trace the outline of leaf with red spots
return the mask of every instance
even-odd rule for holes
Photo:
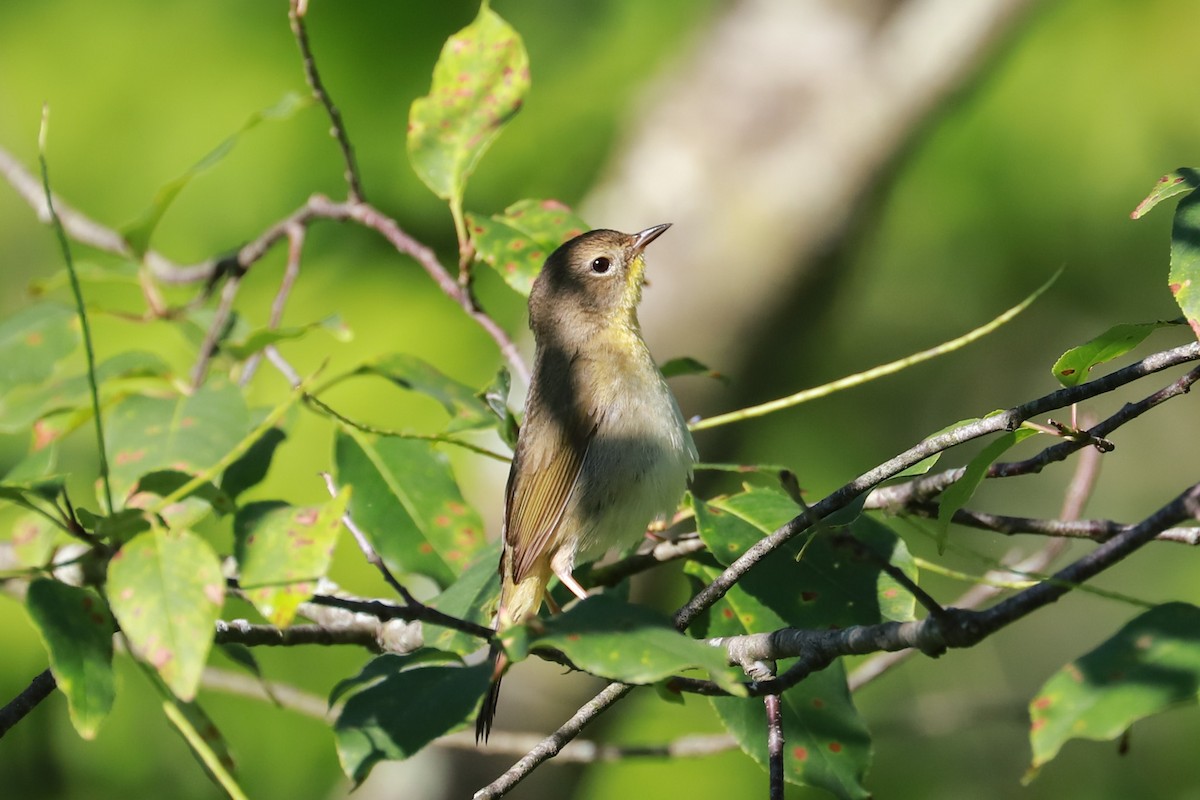
[[[222,515],[233,513],[234,504],[231,498],[211,483],[206,482],[194,488],[185,496],[159,512],[170,528],[189,528],[211,513]],[[146,508],[154,506],[160,499],[168,496],[192,480],[192,476],[186,473],[172,470],[161,470],[142,476],[132,490],[127,503],[128,508]]]
[[[1032,780],[1041,766],[1054,758],[1069,739],[1113,740],[1124,734],[1135,721],[1181,706],[1195,704],[1200,690],[1200,608],[1186,603],[1176,602],[1157,606],[1133,619],[1103,644],[1067,665],[1048,680],[1030,704],[1032,763],[1025,780]]]
[[[343,771],[357,785],[367,778],[372,768],[381,761],[406,759],[440,736],[465,727],[472,719],[490,679],[492,667],[486,662],[467,667],[456,661],[388,654],[376,658],[353,683],[340,684],[338,694],[350,688],[357,689],[346,702],[335,725],[338,755]]]
[[[415,356],[403,353],[393,353],[373,360],[357,368],[352,374],[379,376],[391,381],[401,388],[423,394],[437,401],[451,417],[447,427],[450,432],[486,428],[496,424],[495,415],[478,395],[476,390],[442,373],[438,368]]]
[[[338,432],[335,442],[335,463],[339,485],[353,487],[349,512],[391,570],[424,574],[443,588],[450,585],[484,544],[483,520],[464,500],[445,456],[426,441],[369,436],[353,428]]]
[[[1086,381],[1092,369],[1096,366],[1126,354],[1149,336],[1156,329],[1180,324],[1179,321],[1160,321],[1149,323],[1123,324],[1115,325],[1086,343],[1066,351],[1053,365],[1052,372],[1059,382],[1068,387],[1077,385]]]
[[[93,590],[64,584],[56,580],[38,579],[30,584],[26,598],[26,606],[50,657],[51,670],[59,688],[67,698],[70,717],[78,733],[85,739],[92,739],[112,707],[116,689],[112,666],[114,625],[112,617],[100,596]]]
[[[468,214],[468,230],[475,249],[475,258],[491,267],[516,291],[523,296],[529,296],[533,282],[547,257],[561,244],[589,230],[589,226],[567,206],[555,200],[525,199],[511,205],[501,214],[494,215],[489,218]]]
[[[681,633],[674,628],[669,619],[650,609],[621,602],[604,595],[594,595],[559,615],[536,621],[536,629],[531,629],[527,648],[550,647],[561,651],[580,669],[613,680],[634,684],[649,684],[692,669],[703,669],[711,679],[731,693],[744,695],[744,689],[735,671],[728,666],[725,651]]]
[[[194,473],[210,467],[241,442],[251,428],[251,418],[241,391],[235,386],[209,383],[190,395],[172,395],[164,397],[131,396],[116,405],[106,417],[111,482],[115,498],[125,498],[142,476],[162,470]]]
[[[107,592],[112,611],[138,658],[153,666],[173,693],[182,700],[190,700],[194,697],[213,637],[214,626],[223,604],[225,582],[219,559],[205,540],[185,530],[167,531],[156,529],[138,535],[125,544],[110,560],[107,575]]]
[[[870,761],[870,743],[869,734],[850,697],[842,661],[838,660],[825,669],[814,673],[780,695],[785,742],[785,777],[789,782],[822,788],[840,797],[854,798],[868,796],[861,783]],[[789,622],[745,588],[743,581],[731,588],[696,625],[704,636],[737,636],[786,628]],[[762,698],[715,698],[709,698],[714,709],[741,748],[766,770],[768,765],[765,712]],[[691,559],[685,567],[687,573],[705,583],[711,582],[721,570],[714,563]],[[789,661],[778,664],[779,672],[786,671]]]
[[[41,303],[21,310],[0,322],[0,398],[5,398],[15,387],[42,383],[53,374],[57,363],[75,351],[81,341],[78,319],[74,310],[53,303]],[[4,407],[0,405],[0,417],[4,416]]]
[[[1151,210],[1158,203],[1175,196],[1200,188],[1200,172],[1191,168],[1181,168],[1160,178],[1151,192],[1146,198],[1142,200],[1130,215],[1132,219],[1139,219]]]
[[[499,575],[497,565],[501,553],[498,539],[480,551],[473,561],[447,589],[429,601],[428,605],[450,616],[488,626],[495,612],[500,589]],[[443,651],[466,655],[480,649],[481,641],[478,637],[450,628],[441,628],[427,622],[424,625],[424,638],[427,645]]]
[[[275,501],[250,504],[239,510],[234,520],[235,554],[239,567],[239,581],[248,598],[263,615],[276,626],[285,627],[291,623],[299,606],[314,594],[319,580],[327,574],[351,490],[346,488],[334,499],[320,506],[298,507]]]
[[[529,87],[528,58],[520,35],[484,3],[475,21],[447,39],[435,66],[429,94],[413,101],[409,116],[407,147],[410,161],[417,175],[437,196],[449,201],[452,207],[460,207],[465,184],[481,157],[505,125],[519,110]]]
[[[1189,192],[1177,205],[1172,228],[1171,253],[1168,286],[1176,302],[1183,312],[1196,337],[1200,340],[1200,189],[1200,171],[1189,168],[1181,168],[1161,178],[1155,189],[1132,213],[1134,220],[1143,215],[1158,202],[1184,192]]]

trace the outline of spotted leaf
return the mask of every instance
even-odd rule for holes
[[[137,656],[155,668],[176,697],[186,701],[194,697],[205,661],[213,640],[213,630],[223,602],[225,582],[218,557],[203,539],[185,530],[167,531],[155,529],[137,535],[115,554],[109,564],[107,578],[109,599],[113,613]]]
[[[529,86],[528,58],[521,38],[505,21],[484,3],[475,21],[447,39],[435,66],[429,94],[414,101],[410,109],[407,144],[410,162],[421,180],[438,196],[459,207],[467,179],[481,157],[504,126],[519,110]]]
[[[235,552],[239,567],[240,584],[250,600],[266,618],[279,627],[290,625],[299,604],[309,599],[328,570],[349,497],[349,489],[344,489],[335,499],[320,506],[296,507],[280,502],[253,503],[239,510],[234,522]]]

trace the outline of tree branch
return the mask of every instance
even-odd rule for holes
[[[1151,355],[1134,364],[1087,383],[1062,389],[1000,413],[960,426],[925,440],[883,463],[840,488],[751,547],[707,586],[676,612],[675,621],[677,628],[684,629],[701,613],[722,597],[754,564],[795,536],[808,529],[813,523],[846,506],[858,496],[924,459],[957,445],[985,435],[1014,429],[1026,419],[1100,395],[1146,376],[1178,364],[1200,359],[1200,342],[1193,343]],[[1185,386],[1178,393],[1187,391]]]
[[[2,737],[34,709],[54,691],[57,684],[48,667],[33,679],[28,687],[0,710],[0,737]]]

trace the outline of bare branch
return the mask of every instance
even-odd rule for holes
[[[200,347],[197,361],[191,373],[191,387],[194,392],[203,384],[211,360],[216,351],[218,342],[231,314],[233,305],[240,287],[242,275],[235,273],[229,277],[224,286],[212,320]]]
[[[248,646],[347,645],[358,645],[379,653],[382,649],[378,641],[379,624],[375,620],[373,625],[347,626],[332,628],[321,625],[294,625],[284,628],[262,624],[252,624],[245,620],[217,620],[214,642],[218,644],[236,643]]]
[[[53,692],[57,685],[51,671],[47,668],[33,679],[30,685],[0,710],[0,737],[2,737],[26,716]]]
[[[297,223],[287,227],[288,247],[287,262],[280,286],[273,301],[268,324],[268,329],[275,329],[280,325],[288,297],[299,275],[303,248],[306,236],[306,229]],[[238,384],[246,387],[252,378],[262,357],[262,352],[256,352],[248,359]]]
[[[299,0],[292,0],[289,10],[289,18],[292,31],[301,52],[306,80],[315,98],[322,104],[331,121],[330,133],[337,143],[345,165],[344,177],[348,185],[349,197],[350,202],[361,202],[365,199],[351,144],[340,113],[322,82],[311,49],[304,20],[305,10]]]
[[[697,616],[723,596],[753,565],[787,541],[810,527],[812,523],[848,505],[853,499],[887,479],[928,457],[962,443],[985,435],[1014,429],[1026,419],[1111,391],[1118,387],[1178,364],[1200,359],[1200,342],[1194,342],[1180,347],[1154,354],[1134,364],[1087,383],[1062,389],[995,415],[964,425],[925,440],[851,481],[752,546],[675,614],[675,624],[681,629],[686,628]],[[1189,375],[1198,374],[1200,370],[1193,370]],[[1186,392],[1186,386],[1177,392]]]
[[[1057,600],[1072,589],[1128,556],[1168,527],[1188,519],[1200,519],[1200,486],[1199,482],[1137,525],[1113,538],[1045,580],[983,611],[948,608],[944,616],[903,623],[893,622],[834,630],[781,629],[773,632],[710,640],[712,644],[728,647],[731,663],[741,664],[795,657],[799,660],[779,679],[756,682],[750,686],[752,695],[781,692],[814,672],[827,666],[838,656],[915,648],[929,655],[939,655],[948,648],[969,647],[1011,623]],[[706,689],[697,682],[676,680],[672,682],[678,689],[688,691]]]
[[[1065,540],[1055,540],[1048,543],[1034,553],[1005,570],[993,570],[984,576],[984,581],[968,590],[953,603],[953,607],[968,609],[977,608],[1003,591],[986,581],[1002,580],[1011,576],[1043,572],[1062,552],[1065,546]],[[1101,452],[1096,449],[1085,449],[1067,490],[1061,514],[1064,524],[1079,518],[1094,487],[1099,473]],[[888,670],[911,657],[916,651],[904,650],[879,654],[859,665],[848,677],[848,688],[853,692],[884,674]]]
[[[574,739],[584,727],[635,688],[627,684],[612,683],[579,709],[573,716],[556,731],[543,739],[513,766],[489,785],[482,788],[474,796],[474,800],[484,800],[503,796],[543,762],[559,754],[570,741]]]

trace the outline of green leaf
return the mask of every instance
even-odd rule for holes
[[[1048,680],[1030,704],[1032,765],[1026,780],[1033,778],[1040,767],[1055,757],[1065,742],[1074,738],[1110,740],[1122,735],[1137,720],[1186,704],[1195,704],[1200,686],[1200,607],[1178,602],[1157,606],[1133,619],[1105,643],[1066,666]]]
[[[1178,324],[1173,321],[1160,321],[1152,323],[1119,324],[1110,328],[1103,333],[1084,344],[1066,351],[1055,363],[1052,369],[1054,376],[1066,387],[1078,385],[1086,380],[1091,370],[1096,366],[1124,355],[1139,344],[1156,329]]]
[[[1026,428],[1019,428],[1003,434],[990,442],[967,464],[963,475],[943,492],[939,508],[935,536],[939,554],[944,552],[950,526],[954,513],[965,505],[985,478],[990,467],[1000,456],[1015,444],[1037,433],[1034,429]]]
[[[343,342],[350,341],[354,336],[339,315],[334,314],[321,320],[300,326],[261,328],[246,332],[242,335],[224,341],[221,345],[221,351],[237,360],[243,360],[273,344],[283,341],[300,339],[313,330],[322,329],[330,332],[336,341]]]
[[[580,670],[630,684],[650,684],[693,668],[703,669],[723,688],[734,694],[744,695],[745,691],[735,671],[728,665],[725,651],[678,632],[667,618],[650,609],[621,602],[602,595],[595,595],[588,598],[562,614],[534,622],[529,628],[528,648],[549,647],[562,651]]]
[[[336,498],[321,506],[295,507],[279,502],[254,503],[239,510],[234,523],[236,559],[239,565],[240,585],[256,608],[277,627],[285,627],[291,623],[300,604],[312,596],[320,579],[327,573],[349,496],[349,489],[343,489]]]
[[[498,566],[501,544],[497,541],[487,545],[452,585],[426,604],[445,614],[486,626],[490,625],[495,611],[500,589]],[[425,641],[428,646],[465,656],[479,649],[482,643],[478,637],[449,628],[441,628],[427,622],[424,625]]]
[[[22,514],[15,519],[11,525],[11,544],[18,563],[28,567],[41,567],[47,565],[53,555],[55,543],[60,529],[43,515],[30,511]]]
[[[234,512],[234,504],[231,498],[211,483],[203,483],[192,490],[186,495],[159,512],[170,528],[189,528],[212,513],[223,515]],[[171,470],[162,470],[143,475],[132,490],[127,502],[128,509],[142,509],[154,507],[159,499],[169,496],[193,479],[188,473]]]
[[[589,230],[587,223],[572,212],[568,206],[556,200],[525,199],[509,206],[502,214],[493,215],[489,218],[468,213],[468,227],[475,250],[475,258],[491,267],[518,293],[527,297],[547,257],[561,244]]]
[[[52,413],[67,410],[86,410],[90,419],[91,409],[88,379],[85,373],[46,381],[27,391],[14,392],[0,400],[0,432],[16,432],[26,429],[37,419]],[[144,378],[167,376],[169,368],[163,360],[154,354],[138,351],[126,351],[106,360],[97,367],[96,376],[103,403],[144,384]]]
[[[133,396],[122,401],[111,410],[106,419],[113,491],[119,497],[125,497],[143,475],[166,469],[194,473],[210,467],[236,446],[251,429],[250,417],[243,395],[236,386],[209,383],[190,395],[163,397]]]
[[[479,160],[503,127],[519,110],[529,86],[528,58],[520,36],[498,15],[484,4],[474,22],[448,39],[435,66],[429,95],[414,100],[410,110],[407,143],[409,158],[417,175],[438,197],[450,201],[452,207],[460,207],[466,181]]]
[[[286,438],[285,432],[279,428],[271,428],[250,447],[243,456],[230,465],[224,472],[220,480],[220,489],[229,497],[235,500],[246,490],[259,484],[265,477],[269,469],[275,450]]]
[[[906,600],[892,590],[896,588],[877,563],[829,532],[792,539],[749,570],[737,586],[788,626],[819,628],[872,624],[897,616],[903,617]],[[774,489],[753,488],[745,492],[709,503],[693,499],[698,533],[714,558],[725,567],[793,516],[796,508],[790,498]],[[895,563],[915,578],[911,558],[901,539],[883,525],[858,518],[849,528],[863,545],[879,557]],[[773,622],[765,622],[758,616],[741,620],[749,631],[771,631]]]
[[[204,540],[187,531],[152,530],[134,537],[112,557],[108,569],[108,595],[112,611],[138,657],[155,668],[176,697],[188,701],[194,697],[213,637],[213,630],[223,602],[225,582],[218,557]]]
[[[20,483],[39,480],[50,477],[56,468],[58,451],[56,446],[52,445],[34,451],[21,460],[7,473],[3,479],[5,483]]]
[[[393,438],[374,438],[352,429],[338,432],[335,442],[335,461],[339,485],[353,487],[349,512],[391,569],[426,575],[443,587],[449,586],[484,543],[482,520],[463,498],[444,455],[437,453],[428,442]]]
[[[490,427],[495,424],[495,416],[486,403],[479,398],[475,389],[451,378],[427,362],[417,357],[402,353],[394,353],[369,362],[356,369],[354,374],[373,374],[387,379],[404,389],[421,393],[437,401],[451,417],[446,431],[457,431]]]
[[[1171,254],[1168,286],[1197,338],[1200,339],[1200,192],[1194,190],[1178,203],[1172,227]]]
[[[235,146],[241,136],[259,125],[262,121],[287,119],[299,110],[307,107],[314,102],[312,96],[289,92],[277,104],[251,114],[235,133],[229,136],[184,173],[160,187],[151,204],[137,219],[126,226],[122,232],[131,249],[138,258],[144,254],[161,219],[179,194],[193,178],[218,164]]]
[[[694,358],[688,357],[678,357],[667,361],[660,365],[660,370],[665,378],[670,378],[682,376],[702,376],[712,378],[725,383],[729,382],[725,376]]]
[[[348,699],[335,725],[338,754],[344,773],[358,786],[379,761],[405,759],[415,754],[438,737],[464,727],[470,721],[491,677],[491,664],[484,662],[471,667],[443,664],[430,664],[403,656],[385,655],[372,662],[372,682]]]
[[[1141,201],[1131,214],[1131,218],[1136,220],[1148,213],[1158,203],[1182,193],[1188,192],[1200,187],[1200,172],[1191,168],[1181,168],[1160,178],[1155,187],[1147,197]]]
[[[82,738],[92,739],[113,705],[116,689],[112,666],[114,625],[105,603],[94,590],[66,585],[56,580],[37,579],[30,584],[26,598],[26,606],[50,657],[51,669],[59,688],[66,696],[72,723]]]
[[[21,310],[0,323],[0,398],[9,393],[14,387],[44,382],[53,372],[56,364],[76,350],[81,340],[79,321],[75,311],[67,307],[49,303],[42,303]]]
[[[511,388],[511,377],[507,369],[501,368],[492,382],[475,396],[480,398],[496,416],[496,422],[501,439],[511,448],[515,450],[516,442],[519,431],[519,425],[508,404],[508,399]]]
[[[849,695],[842,661],[838,660],[824,670],[812,674],[780,696],[785,741],[784,760],[785,777],[789,782],[822,788],[840,797],[856,798],[866,796],[862,781],[870,761],[871,751],[869,734]],[[780,629],[791,623],[753,594],[744,580],[736,585],[696,623],[704,636],[734,636]],[[715,698],[709,698],[714,709],[741,748],[763,767],[767,767],[765,711],[762,698]],[[707,584],[721,572],[715,564],[690,560],[684,570]],[[778,664],[779,673],[785,671],[791,660],[784,660]]]

